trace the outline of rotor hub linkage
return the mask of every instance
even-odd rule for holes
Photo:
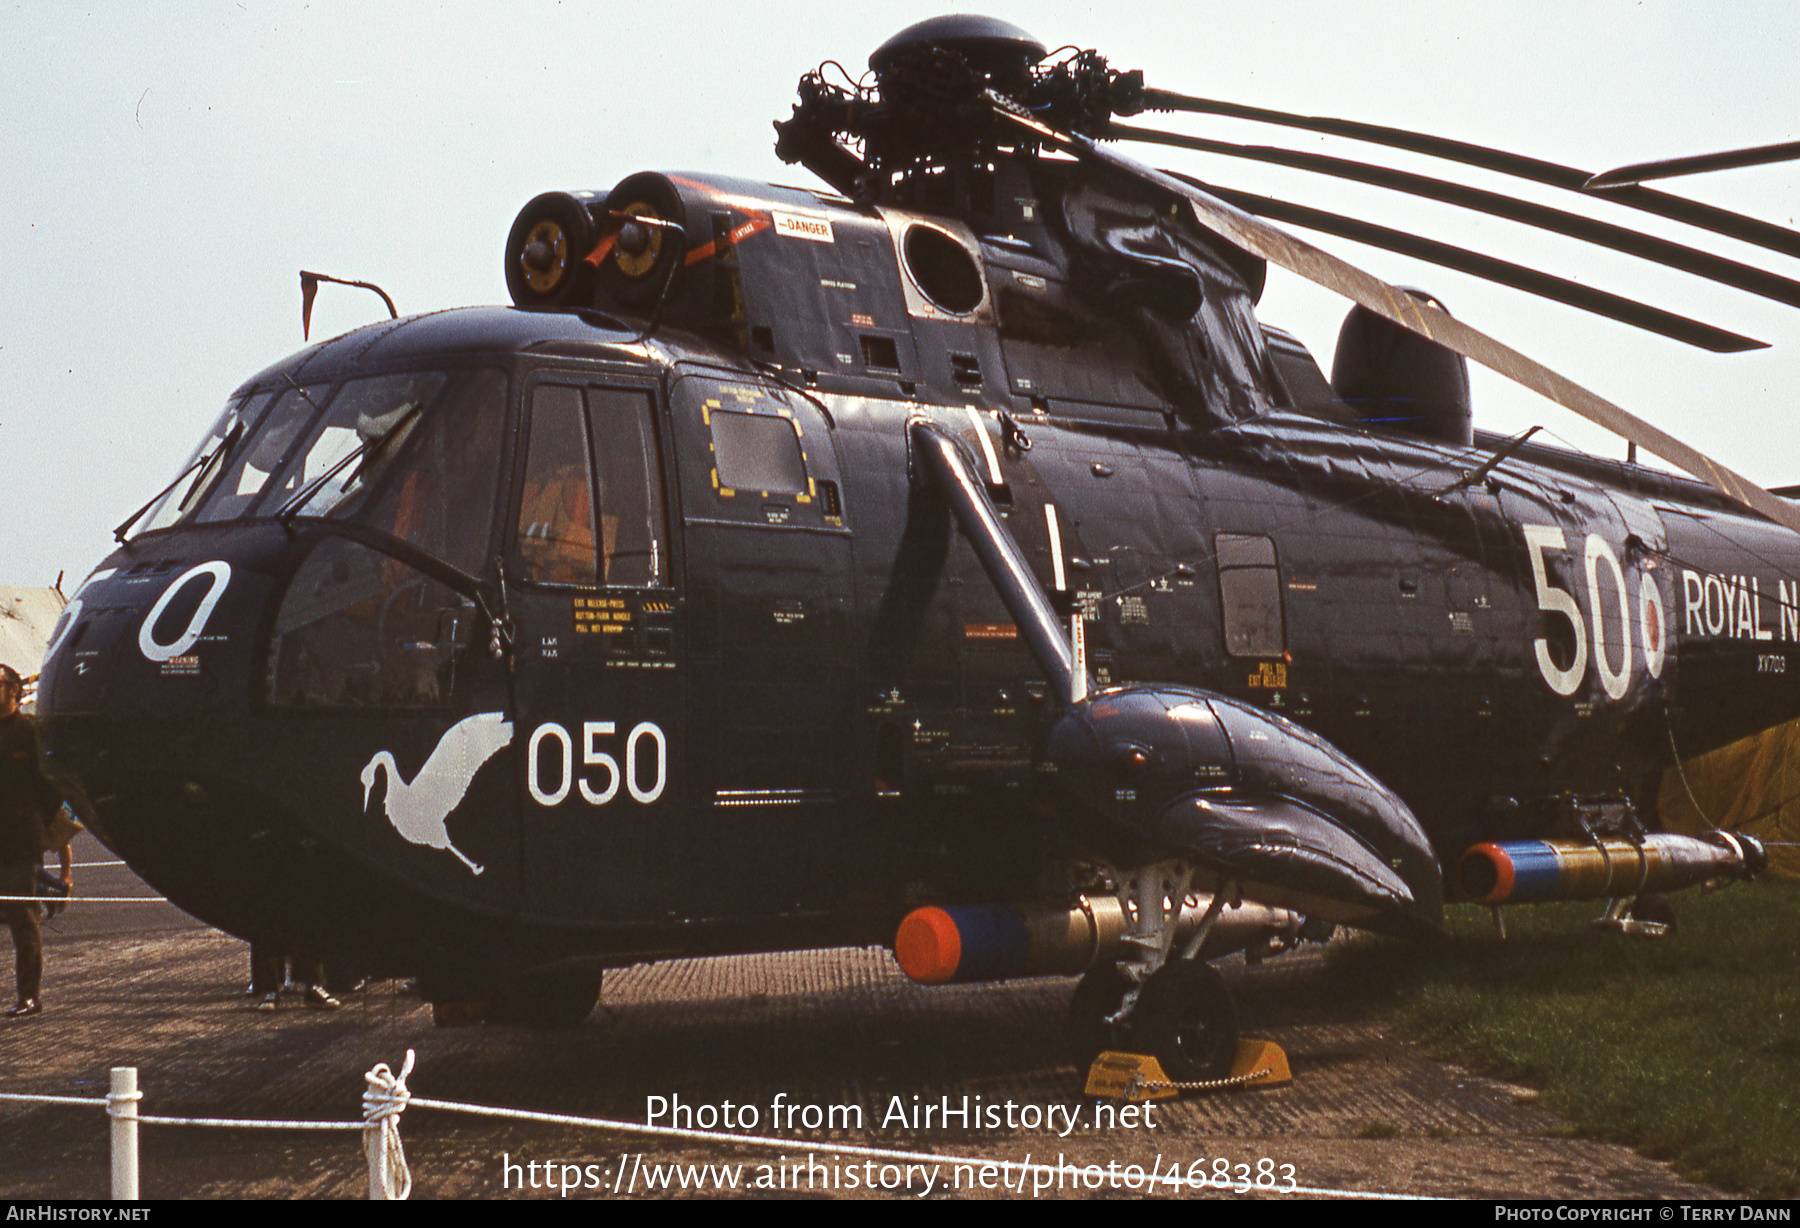
[[[785,161],[801,163],[846,194],[863,199],[879,196],[884,185],[925,170],[990,165],[1000,147],[1025,148],[1032,144],[1015,126],[1000,127],[988,98],[990,92],[1010,100],[1057,128],[1099,137],[1115,116],[1131,116],[1143,110],[1143,74],[1113,70],[1099,53],[1088,49],[1054,62],[1033,64],[1025,54],[1012,63],[934,42],[917,42],[877,54],[874,86],[830,84],[820,70],[802,76],[792,118],[777,124],[777,152]]]

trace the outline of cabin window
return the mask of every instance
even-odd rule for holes
[[[773,385],[730,382],[703,376],[683,376],[672,386],[672,421],[693,443],[679,453],[689,517],[771,527],[843,529],[846,506],[841,486],[826,493],[824,484],[837,481],[831,419],[823,404],[796,390]]]
[[[666,567],[664,502],[649,398],[644,392],[546,383],[538,386],[532,397],[525,479],[515,534],[523,579],[541,584],[646,587],[663,583]]]
[[[724,488],[772,493],[801,493],[807,490],[806,466],[792,421],[784,416],[761,415],[715,410],[710,415],[719,484]]]
[[[1268,537],[1225,533],[1218,533],[1214,540],[1219,579],[1224,636],[1227,651],[1234,656],[1279,656],[1284,652],[1285,642],[1279,573],[1274,544]]]

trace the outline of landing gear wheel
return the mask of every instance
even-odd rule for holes
[[[1083,975],[1072,998],[1066,1024],[1066,1035],[1070,1052],[1083,1079],[1100,1053],[1108,1049],[1120,1047],[1123,1042],[1118,1029],[1105,1021],[1120,1008],[1128,987],[1115,965],[1110,962],[1089,970]]]
[[[602,984],[602,971],[598,969],[572,969],[564,968],[517,977],[507,982],[502,999],[494,1013],[498,1022],[515,1023],[542,1029],[558,1029],[578,1026],[588,1018],[599,1001]]]
[[[1234,1002],[1222,977],[1211,965],[1191,960],[1176,960],[1162,966],[1143,987],[1132,1022],[1132,1037],[1137,1047],[1154,1055],[1172,1081],[1182,1082],[1212,1080],[1228,1075],[1237,1051],[1239,1031]]]

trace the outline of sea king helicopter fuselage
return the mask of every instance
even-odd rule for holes
[[[71,600],[40,684],[47,759],[100,837],[182,907],[227,931],[373,971],[418,974],[435,1000],[509,1000],[525,1015],[585,1014],[602,967],[699,954],[886,943],[924,980],[1084,970],[1091,1028],[1144,1027],[1181,1070],[1216,1071],[1222,1016],[1199,955],[1350,926],[1428,932],[1446,899],[1568,894],[1542,867],[1590,848],[1625,870],[1592,894],[1618,896],[1756,868],[1755,841],[1654,835],[1656,786],[1671,763],[1800,714],[1799,536],[1706,486],[1655,470],[1472,432],[1462,360],[1367,313],[1345,329],[1335,389],[1297,341],[1255,319],[1264,262],[1201,226],[1178,194],[1046,152],[1029,132],[900,170],[862,163],[805,127],[806,102],[782,141],[840,193],[646,172],[605,193],[546,194],[525,207],[505,252],[515,304],[384,321],[314,346],[243,383],[183,474]],[[1017,67],[1001,38],[960,44],[991,88]]]

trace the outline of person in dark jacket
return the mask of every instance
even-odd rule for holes
[[[9,666],[0,665],[0,897],[34,896],[48,826],[62,803],[57,788],[40,772],[37,731],[31,718],[18,710],[24,692],[20,675]],[[12,1019],[41,1013],[40,993],[43,963],[37,904],[14,898],[0,903],[0,911],[13,937],[18,1002],[5,1014]],[[69,852],[66,844],[61,851],[61,881],[66,890],[72,883]]]

